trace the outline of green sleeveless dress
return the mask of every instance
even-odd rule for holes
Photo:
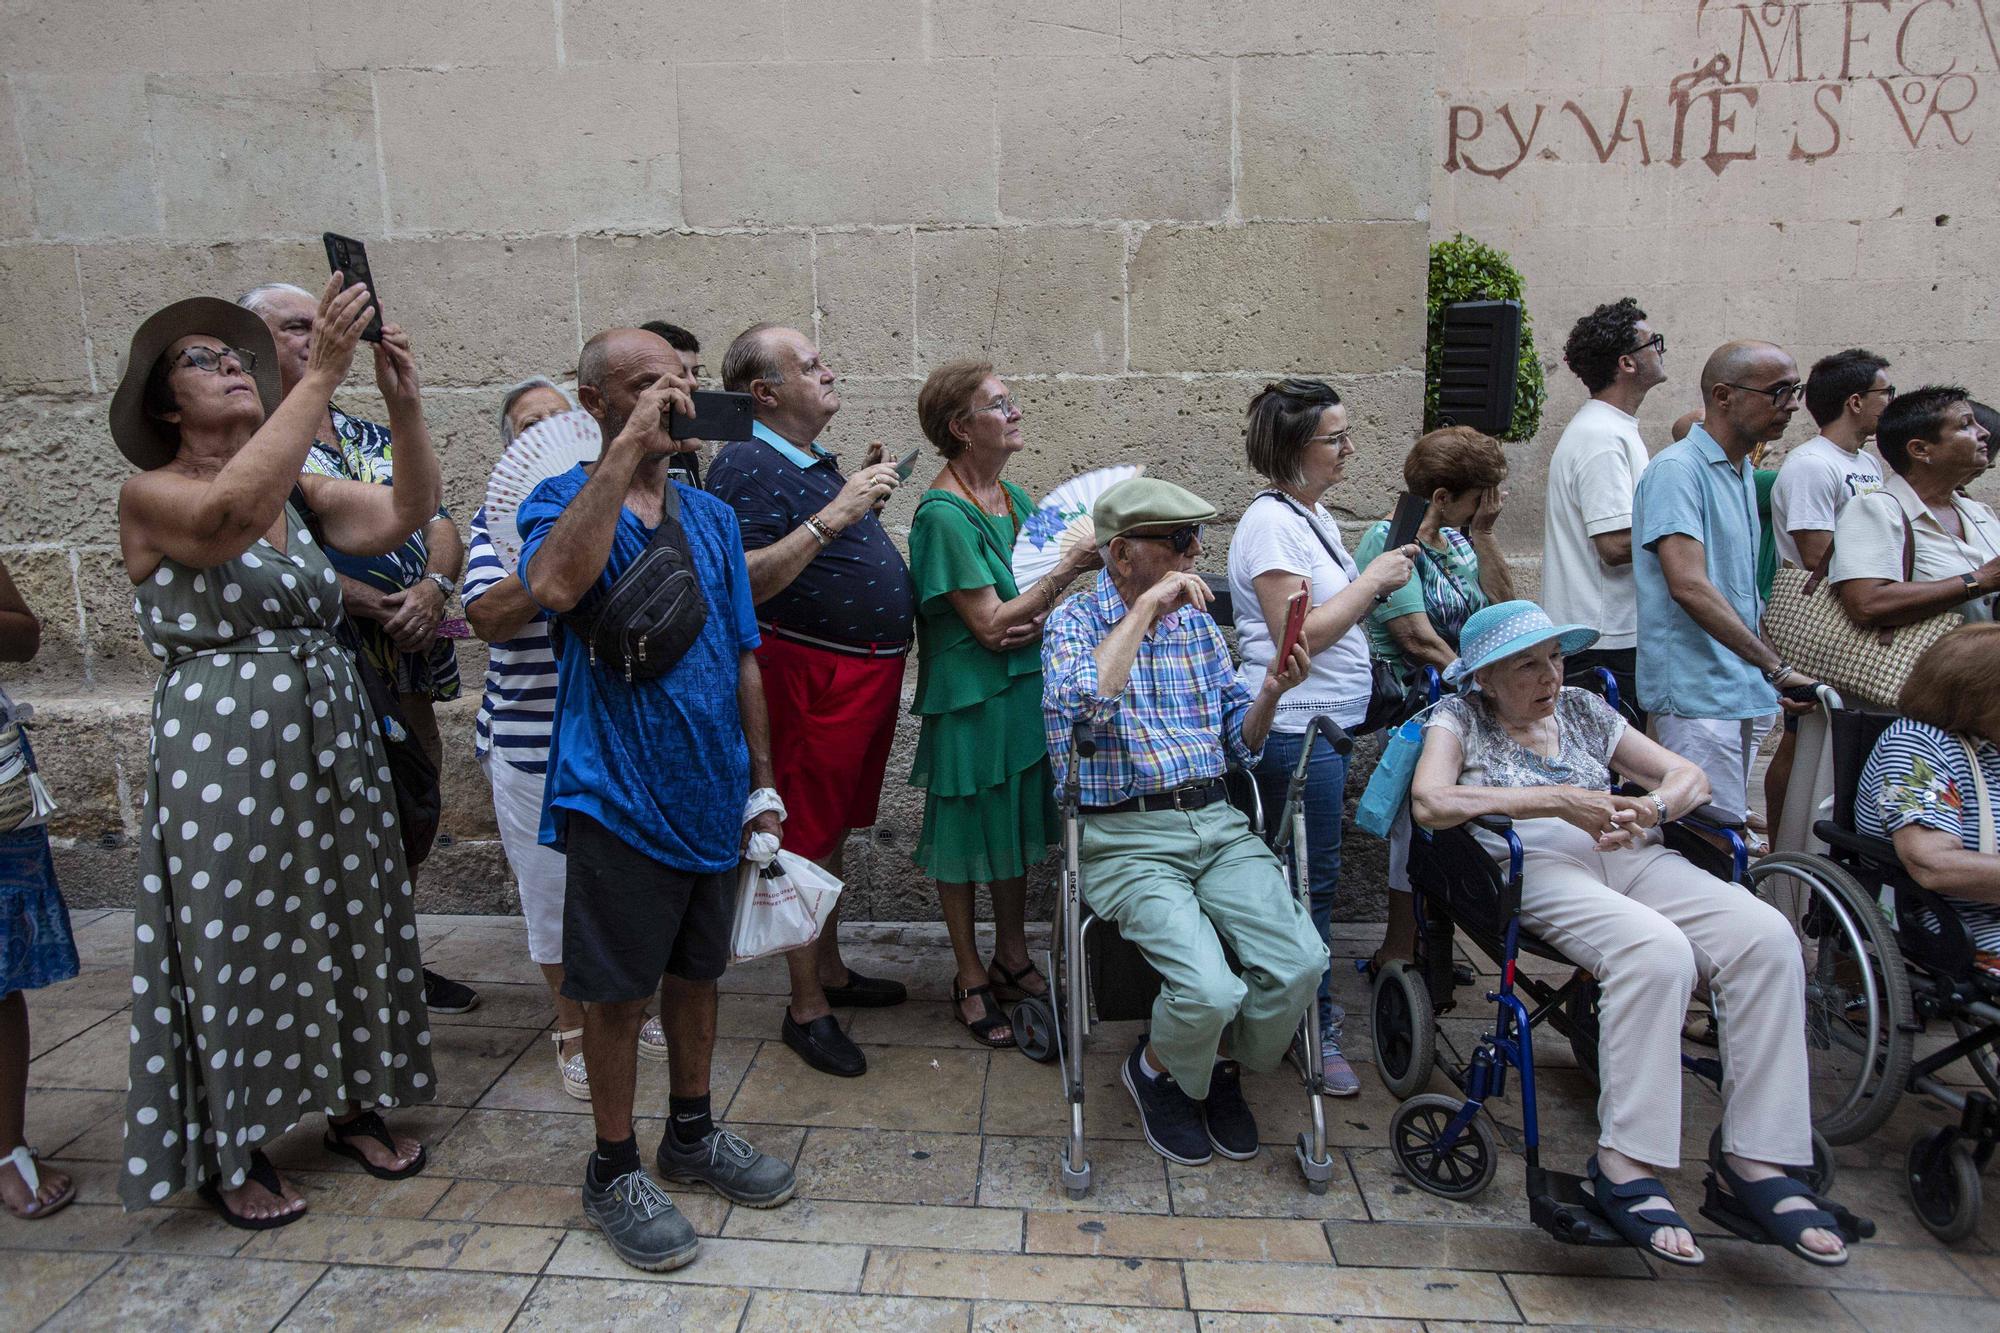
[[[242,1185],[252,1153],[312,1112],[346,1113],[350,1102],[385,1107],[432,1100],[435,1088],[412,897],[385,755],[351,656],[330,635],[342,611],[337,577],[294,508],[285,509],[289,539],[282,553],[262,538],[235,560],[202,570],[168,559],[136,589],[134,607],[144,641],[163,666],[154,697],[149,777],[139,850],[128,1098],[119,1191],[126,1208],[140,1208],[215,1178],[226,1189]]]
[[[916,590],[919,667],[914,710],[922,722],[910,783],[926,791],[924,820],[913,860],[943,883],[989,883],[1024,875],[1057,839],[1057,822],[1041,712],[1042,676],[1039,646],[1033,643],[999,654],[979,645],[950,603],[949,592],[991,587],[1004,602],[1019,594],[1009,566],[1016,529],[1034,511],[1031,498],[1020,487],[1004,482],[1014,517],[988,515],[946,491],[932,489],[921,499],[910,534],[911,571]]]

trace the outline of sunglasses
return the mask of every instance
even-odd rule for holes
[[[1200,538],[1203,530],[1203,524],[1186,524],[1167,533],[1127,533],[1122,535],[1129,539],[1170,543],[1175,555],[1185,555]]]

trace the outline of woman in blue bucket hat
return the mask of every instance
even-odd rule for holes
[[[1681,1026],[1688,996],[1698,977],[1710,985],[1729,1072],[1717,1180],[1774,1241],[1815,1264],[1842,1264],[1847,1254],[1832,1217],[1783,1169],[1812,1162],[1802,960],[1789,923],[1775,908],[1699,869],[1665,847],[1658,828],[1708,800],[1708,782],[1699,768],[1637,731],[1595,694],[1564,686],[1563,656],[1588,648],[1599,635],[1586,625],[1557,625],[1532,601],[1512,601],[1485,607],[1468,618],[1447,677],[1462,690],[1432,712],[1411,788],[1412,818],[1427,829],[1453,827],[1484,815],[1508,816],[1523,847],[1522,925],[1598,979],[1602,996],[1598,1151],[1587,1166],[1599,1210],[1631,1243],[1670,1263],[1697,1265],[1704,1257],[1656,1176],[1679,1165],[1681,1139]],[[1645,789],[1637,797],[1612,794],[1614,774]],[[1504,862],[1507,851],[1492,834],[1479,830],[1480,843]]]

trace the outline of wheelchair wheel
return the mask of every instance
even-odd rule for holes
[[[1397,1098],[1410,1098],[1429,1084],[1435,1065],[1436,1051],[1435,1018],[1429,993],[1419,973],[1407,963],[1397,961],[1380,968],[1373,984],[1371,1022],[1377,1068],[1385,1088]]]
[[[1993,1096],[2000,1100],[2000,1050],[1989,1044],[1967,1054],[1965,1060]],[[1954,1016],[1951,1021],[1956,1037],[1963,1041],[1985,1031],[1985,1025]]]
[[[1951,1129],[1941,1128],[1916,1136],[1908,1150],[1905,1186],[1911,1205],[1922,1225],[1941,1241],[1954,1244],[1976,1230],[1981,1208],[1981,1185],[1979,1170],[1964,1142]]]
[[[1391,1147],[1400,1170],[1420,1188],[1447,1199],[1462,1200],[1476,1196],[1491,1182],[1497,1170],[1497,1152],[1493,1134],[1483,1114],[1475,1116],[1450,1148],[1442,1150],[1436,1145],[1465,1103],[1453,1095],[1431,1093],[1407,1099],[1393,1115],[1390,1127]]]
[[[1837,1175],[1837,1168],[1833,1155],[1832,1146],[1816,1129],[1812,1135],[1812,1148],[1813,1160],[1809,1166],[1787,1168],[1787,1173],[1802,1182],[1815,1193],[1824,1196],[1830,1194]],[[1719,1154],[1721,1126],[1717,1125],[1708,1142],[1705,1160],[1712,1163]]]
[[[1806,971],[1806,1028],[1813,1124],[1834,1145],[1858,1142],[1876,1131],[1892,1114],[1907,1081],[1912,1058],[1912,1006],[1905,962],[1877,902],[1845,869],[1819,856],[1778,852],[1760,859],[1749,871],[1750,888],[1785,913],[1799,937]]]
[[[1038,1063],[1052,1063],[1057,1058],[1058,1046],[1054,1013],[1046,999],[1031,996],[1016,1003],[1008,1013],[1008,1019],[1019,1051]]]
[[[1571,992],[1564,1005],[1564,1015],[1569,1043],[1579,1072],[1594,1091],[1601,1087],[1599,1067],[1600,1037],[1599,1005],[1602,988],[1593,980]]]

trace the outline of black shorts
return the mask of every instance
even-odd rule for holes
[[[701,873],[673,869],[634,849],[594,819],[574,811],[565,811],[567,850],[563,935],[564,997],[586,1003],[631,1001],[652,997],[666,973],[690,981],[712,981],[722,976],[728,963],[734,916],[735,872]]]

